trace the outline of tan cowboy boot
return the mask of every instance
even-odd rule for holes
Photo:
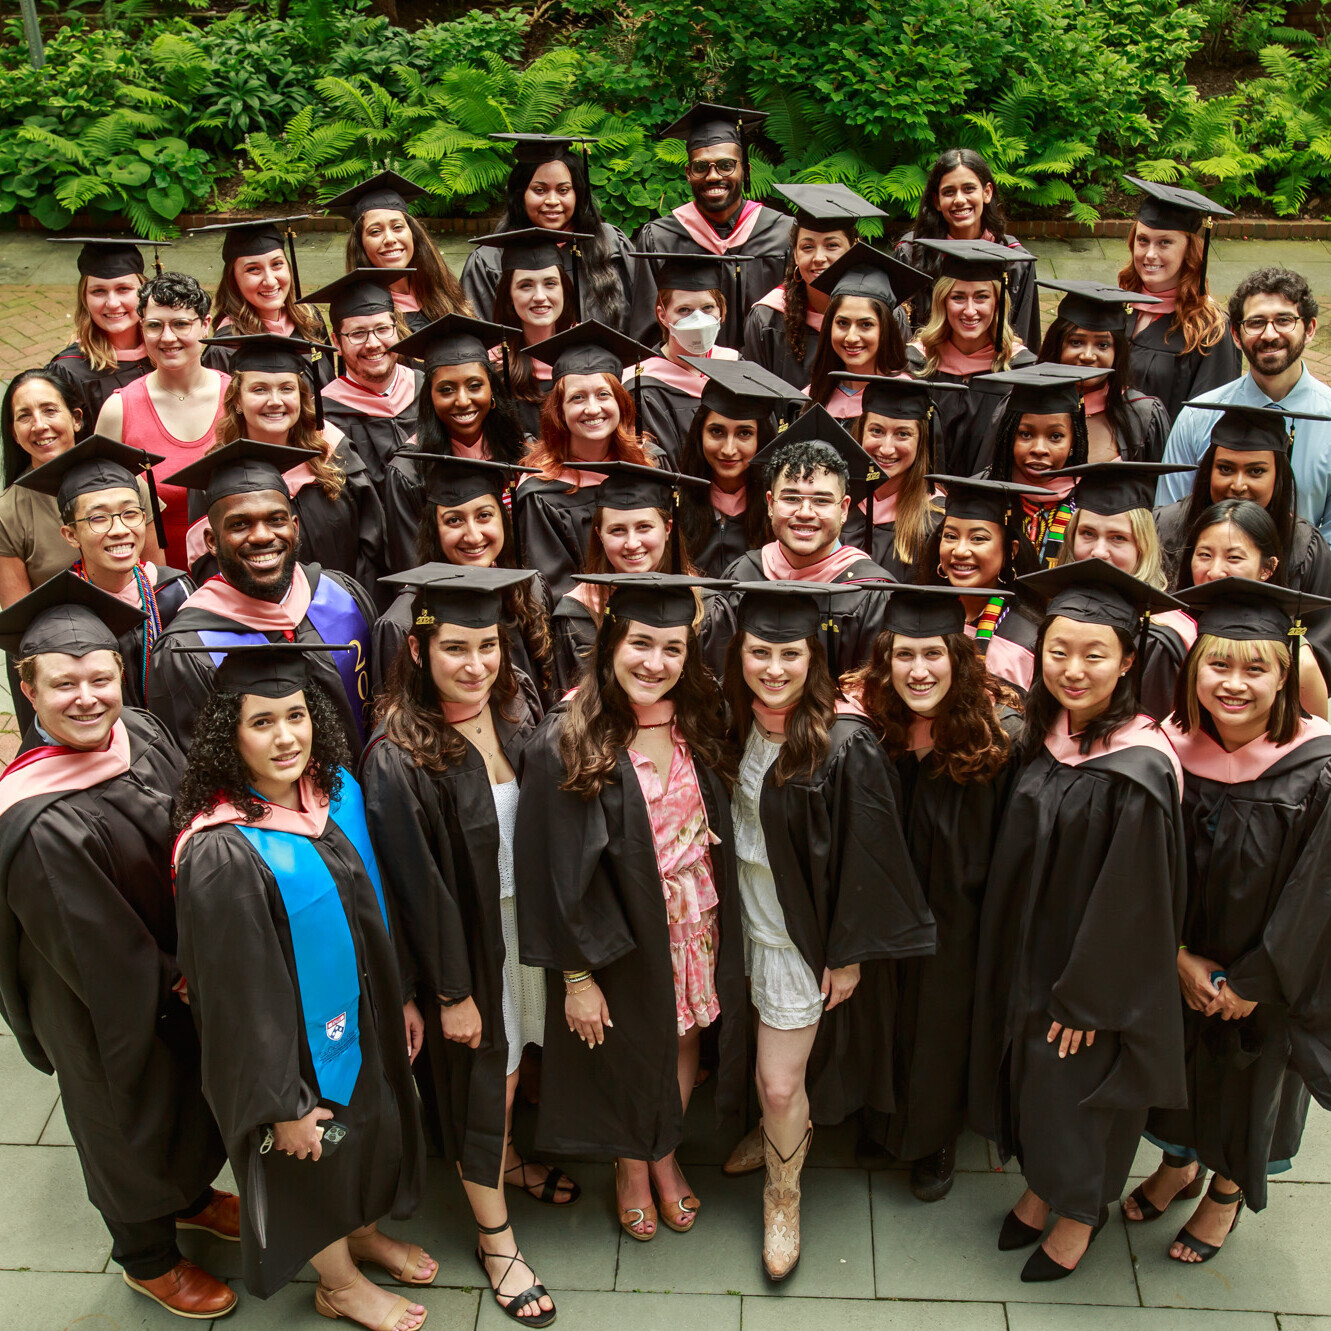
[[[723,1173],[729,1176],[737,1176],[756,1172],[765,1166],[765,1152],[760,1120],[758,1124],[740,1140],[722,1166]]]
[[[767,1174],[763,1193],[764,1223],[763,1264],[768,1278],[774,1282],[784,1280],[793,1271],[799,1260],[801,1247],[800,1229],[801,1173],[811,1144],[812,1126],[810,1122],[803,1137],[791,1157],[783,1158],[763,1132],[763,1141]]]

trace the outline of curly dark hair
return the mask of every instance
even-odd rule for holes
[[[764,480],[765,490],[773,490],[779,476],[785,471],[793,481],[810,481],[819,468],[838,476],[844,493],[849,487],[849,466],[840,453],[828,443],[816,440],[799,440],[779,446],[767,464]]]
[[[201,320],[208,317],[211,306],[211,301],[205,289],[193,276],[179,272],[165,272],[148,279],[138,289],[137,304],[138,313],[141,319],[150,300],[163,307],[192,310]]]
[[[990,479],[1010,482],[1015,465],[1013,455],[1016,434],[1023,416],[1031,413],[1010,408],[1003,411],[996,432],[993,459],[989,472]],[[1060,465],[1067,467],[1085,464],[1088,460],[1089,440],[1086,418],[1083,409],[1066,413],[1071,421],[1072,441],[1067,459]]]
[[[199,815],[209,813],[221,803],[229,803],[240,809],[249,823],[262,819],[267,805],[251,792],[251,776],[240,755],[236,740],[245,695],[220,690],[211,692],[196,716],[193,739],[174,805],[173,820],[176,829],[183,829]],[[338,710],[324,687],[311,679],[304,691],[313,731],[312,751],[304,774],[319,792],[333,802],[340,792],[343,769],[351,763],[349,749]]]
[[[1228,315],[1231,327],[1237,330],[1243,319],[1247,299],[1259,295],[1278,295],[1297,307],[1299,317],[1306,323],[1317,317],[1319,306],[1308,282],[1301,274],[1279,266],[1271,266],[1256,270],[1242,280],[1231,295],[1228,304]]]
[[[933,725],[933,753],[942,775],[959,785],[986,784],[994,780],[1008,759],[1011,744],[995,710],[999,704],[1019,708],[1019,697],[1011,687],[989,674],[973,639],[963,633],[942,635],[952,670],[952,685],[941,703]],[[877,636],[869,663],[843,678],[843,689],[858,696],[889,756],[895,761],[905,755],[912,725],[917,718],[891,683],[891,660],[897,634],[889,630]]]
[[[478,362],[483,364],[491,388],[491,404],[484,421],[483,437],[492,461],[515,464],[521,462],[526,451],[522,428],[513,400],[506,390],[500,376],[489,362]],[[446,428],[435,412],[432,395],[433,381],[437,368],[426,375],[418,400],[417,447],[420,451],[447,454],[453,454],[452,444]]]

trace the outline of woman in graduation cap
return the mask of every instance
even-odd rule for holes
[[[425,505],[415,536],[413,565],[453,565],[461,569],[516,569],[519,559],[507,501],[522,474],[532,469],[446,455],[419,454],[414,460],[425,471]],[[552,603],[549,588],[539,571],[527,581],[515,581],[501,589],[502,613],[499,622],[506,635],[508,658],[529,684],[530,699],[539,714],[555,695],[554,647],[550,621]],[[402,589],[374,625],[372,657],[376,666],[376,692],[409,634],[417,585],[410,571],[392,575],[382,582]]]
[[[232,376],[223,398],[224,414],[218,423],[213,451],[241,438],[305,451],[310,458],[284,475],[300,524],[299,560],[351,576],[374,596],[377,578],[383,570],[384,512],[366,466],[338,428],[324,423],[320,400],[312,387],[306,354],[310,344],[298,339],[264,334],[210,339],[209,343],[232,348]],[[209,576],[216,568],[204,545],[200,522],[206,522],[196,499],[194,507],[198,517],[190,532],[186,551],[195,577]]]
[[[295,234],[291,224],[303,217],[291,217],[212,225],[188,231],[192,235],[222,231],[222,273],[215,292],[212,310],[212,329],[215,337],[267,334],[299,339],[311,345],[306,355],[319,392],[335,377],[335,365],[327,349],[328,330],[316,307],[303,303],[295,252]],[[210,348],[207,363],[214,369],[231,370],[229,344],[220,343]]]
[[[638,434],[636,404],[621,380],[622,370],[651,356],[650,350],[601,323],[585,322],[548,340],[546,351],[551,358],[552,386],[542,409],[541,436],[523,461],[541,471],[521,484],[515,498],[514,515],[526,561],[541,571],[557,599],[572,588],[587,551],[598,486],[605,473],[567,464],[618,461],[646,465],[662,456],[657,446],[643,443]]]
[[[425,1057],[415,1065],[433,1136],[458,1169],[480,1233],[477,1256],[500,1308],[516,1321],[544,1327],[553,1317],[553,1303],[522,1258],[510,1228],[503,1187],[516,1186],[549,1205],[570,1205],[581,1191],[560,1169],[525,1161],[511,1142],[511,1113],[524,1046],[544,1041],[545,975],[519,963],[513,856],[519,789],[514,772],[520,751],[539,719],[516,678],[502,625],[503,593],[536,576],[529,570],[474,568],[433,580],[430,565],[417,570],[408,646],[395,657],[362,769],[369,826],[384,867],[386,889],[404,923],[402,938],[425,1023]]]
[[[905,343],[908,326],[899,308],[908,296],[927,284],[927,277],[895,259],[860,242],[814,279],[813,287],[828,297],[807,388],[810,399],[824,406],[835,419],[849,420],[861,415],[863,385],[870,377],[904,374],[907,366]]]
[[[315,1310],[378,1330],[413,1331],[425,1320],[425,1309],[369,1281],[357,1267],[369,1261],[405,1283],[429,1284],[438,1265],[417,1247],[378,1232],[379,1217],[411,1215],[422,1193],[424,1152],[410,1065],[423,1039],[422,1016],[404,992],[361,789],[347,768],[350,760],[337,709],[309,669],[311,654],[337,649],[325,644],[267,644],[227,649],[197,723],[177,801],[174,861],[180,961],[201,1041],[203,1088],[222,1133],[242,1198],[241,1256],[246,1287],[264,1299],[286,1285],[310,1260],[318,1273]]]
[[[974,377],[1034,364],[1035,356],[1013,329],[1010,286],[1018,274],[1034,267],[1035,256],[1023,249],[979,240],[942,240],[922,240],[917,247],[938,255],[938,274],[933,283],[928,316],[906,351],[910,371],[918,377],[970,386]],[[985,445],[998,402],[986,393],[974,391],[966,395],[955,395],[939,403],[938,435],[944,452],[939,463],[951,474],[974,475],[986,466]]]
[[[59,371],[70,383],[87,422],[94,423],[109,393],[148,373],[153,368],[141,335],[137,296],[146,269],[139,244],[153,244],[155,256],[161,242],[130,238],[48,237],[51,242],[80,244],[77,266],[80,275],[76,291],[74,315],[74,340],[54,357],[47,368]]]
[[[1028,575],[1018,585],[1046,604],[1037,645],[1039,671],[1027,699],[1017,755],[1021,765],[997,835],[982,909],[970,1078],[972,1124],[1020,1162],[1027,1189],[1002,1224],[997,1244],[1004,1251],[1037,1245],[1021,1274],[1024,1282],[1055,1281],[1072,1275],[1121,1194],[1149,1108],[1184,1104],[1183,1033],[1172,964],[1183,922],[1186,883],[1181,770],[1170,746],[1155,724],[1137,712],[1134,666],[1146,611],[1180,608],[1179,603],[1102,560],[1090,560]]]
[[[1013,593],[1018,577],[1037,568],[1033,550],[1024,535],[1022,502],[1026,497],[1046,498],[1053,492],[1019,484],[936,474],[926,480],[945,489],[943,518],[922,548],[915,580],[919,585],[950,585],[966,592],[962,599],[966,634],[973,636],[990,672],[1025,691],[1030,687],[1034,672],[1035,619],[1011,594],[1007,599],[989,594],[990,587]]]
[[[965,1121],[975,963],[979,944],[979,916],[994,840],[1011,776],[1011,739],[1020,728],[1017,693],[989,673],[973,639],[966,635],[962,588],[908,587],[894,589],[884,626],[869,664],[842,681],[847,693],[865,711],[894,767],[902,787],[902,819],[914,867],[937,925],[937,954],[899,962],[894,976],[897,996],[893,1045],[895,1107],[887,1120],[871,1115],[866,1127],[896,1158],[911,1162],[911,1190],[922,1202],[939,1200],[951,1190],[958,1141]]]
[[[1006,217],[991,167],[979,153],[963,147],[946,150],[935,160],[922,191],[915,226],[901,237],[895,251],[899,259],[938,276],[937,250],[932,253],[919,243],[926,240],[985,241],[1019,251],[1020,243],[1005,232]],[[1039,309],[1033,267],[1013,269],[1008,321],[1018,337],[1029,346],[1037,346],[1040,338]],[[929,300],[917,298],[911,305],[912,326],[920,327],[929,321]]]
[[[1214,1173],[1205,1197],[1169,1246],[1169,1257],[1188,1264],[1210,1261],[1237,1225],[1244,1206],[1260,1212],[1268,1202],[1268,1176],[1287,1170],[1298,1149],[1311,1095],[1331,1109],[1331,1035],[1326,1022],[1331,985],[1326,943],[1331,926],[1325,882],[1331,855],[1331,725],[1300,713],[1297,657],[1304,614],[1331,606],[1331,602],[1260,582],[1236,578],[1187,590],[1179,596],[1198,617],[1199,635],[1178,685],[1177,710],[1165,728],[1184,770],[1183,802],[1187,844],[1188,900],[1176,965],[1185,1026],[1187,1106],[1154,1112],[1148,1135],[1165,1149],[1159,1168],[1123,1203],[1129,1222],[1154,1221],[1175,1198],[1200,1196],[1208,1168]]]
[[[723,1126],[736,1119],[743,1102],[748,1025],[743,985],[743,952],[727,783],[730,770],[716,684],[704,668],[693,626],[697,613],[695,588],[710,581],[673,575],[588,575],[614,588],[597,636],[594,658],[576,693],[547,717],[522,752],[515,860],[521,961],[549,971],[537,1149],[617,1162],[617,1209],[622,1230],[635,1242],[653,1239],[659,1219],[680,1234],[694,1227],[701,1207],[674,1157],[697,1071],[701,1030],[720,1024],[714,1103]]]
[[[1065,293],[1040,348],[1039,362],[1103,369],[1105,376],[1083,384],[1090,463],[1121,459],[1152,462],[1161,460],[1171,421],[1161,402],[1131,387],[1130,345],[1124,323],[1125,312],[1158,304],[1160,299],[1147,293],[1129,292],[1094,281],[1072,280],[1038,280],[1036,285]]]
[[[794,206],[786,268],[782,282],[764,295],[750,308],[744,323],[743,355],[789,382],[808,384],[830,296],[813,285],[815,280],[859,241],[858,221],[888,215],[841,184],[776,184],[775,190]]]
[[[394,307],[402,315],[411,334],[452,313],[470,317],[481,308],[473,309],[457,278],[424,227],[408,212],[408,204],[428,193],[393,171],[384,171],[328,200],[325,207],[351,221],[345,259],[347,272],[365,268],[406,270],[391,291]]]
[[[643,272],[643,263],[632,254],[633,247],[620,229],[603,221],[590,184],[585,155],[572,149],[574,144],[591,144],[595,139],[552,134],[496,133],[489,138],[512,144],[516,158],[506,184],[506,211],[496,231],[513,232],[531,229],[578,234],[571,247],[565,238],[558,239],[560,265],[571,275],[577,273],[576,297],[571,309],[574,320],[595,320],[626,332],[634,289]],[[464,263],[461,284],[479,315],[493,309],[503,269],[499,251],[482,240]]]
[[[1130,373],[1133,387],[1162,401],[1171,424],[1187,401],[1240,377],[1243,370],[1242,356],[1230,333],[1227,313],[1211,298],[1207,277],[1210,235],[1216,217],[1232,217],[1234,213],[1195,191],[1127,176],[1123,177],[1146,194],[1128,235],[1129,261],[1118,275],[1118,285],[1129,292],[1144,292],[1158,297],[1154,305],[1137,307],[1125,325],[1131,342]]]
[[[895,778],[865,716],[842,701],[823,646],[820,605],[837,595],[837,589],[787,583],[740,583],[739,627],[727,653],[725,681],[735,744],[742,755],[732,798],[751,998],[758,1017],[756,1080],[762,1112],[764,1269],[770,1280],[785,1280],[801,1257],[801,1176],[815,1123],[835,1124],[862,1107],[891,1110],[890,989],[880,962],[933,952],[935,930],[904,841]]]

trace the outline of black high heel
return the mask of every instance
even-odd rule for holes
[[[1145,1196],[1145,1182],[1132,1191],[1128,1197],[1138,1206],[1139,1217],[1135,1220],[1124,1211],[1124,1216],[1128,1223],[1147,1223],[1158,1219],[1173,1201],[1197,1199],[1206,1187],[1207,1170],[1197,1161],[1198,1169],[1192,1180],[1175,1194],[1164,1207],[1158,1207]],[[1177,1169],[1185,1168],[1192,1161],[1185,1157],[1177,1157],[1165,1151],[1161,1163],[1167,1167]]]
[[[1039,1242],[1043,1235],[1045,1229],[1031,1226],[1020,1220],[1014,1210],[1010,1210],[1004,1218],[998,1240],[999,1251],[1012,1251],[1027,1247]]]
[[[1025,1283],[1038,1283],[1055,1281],[1070,1277],[1078,1267],[1069,1268],[1064,1266],[1051,1257],[1042,1245],[1032,1253],[1021,1273],[1021,1280]],[[1109,1219],[1109,1208],[1107,1204],[1102,1208],[1098,1221],[1092,1229],[1086,1249],[1078,1260],[1078,1266]]]
[[[1196,1253],[1200,1260],[1196,1263],[1186,1262],[1182,1257],[1170,1259],[1188,1265],[1199,1265],[1209,1261],[1221,1250],[1221,1245],[1213,1245],[1194,1236],[1185,1225],[1176,1236],[1174,1242],[1183,1244]],[[1209,1199],[1219,1205],[1231,1205],[1237,1202],[1237,1206],[1229,1228],[1226,1233],[1226,1239],[1237,1228],[1243,1209],[1245,1199],[1241,1188],[1227,1194],[1218,1192],[1213,1179],[1206,1195]]]

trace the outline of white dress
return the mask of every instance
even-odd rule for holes
[[[500,842],[499,860],[501,920],[505,949],[503,976],[503,1017],[508,1049],[507,1073],[511,1075],[518,1068],[525,1044],[542,1045],[546,1001],[544,971],[520,964],[513,867],[513,843],[519,792],[518,781],[512,780],[491,787],[499,826]]]
[[[763,1024],[778,1030],[802,1029],[816,1023],[823,1013],[823,1003],[817,978],[789,936],[768,857],[758,807],[765,775],[780,753],[781,745],[764,737],[756,724],[750,730],[732,800],[739,887],[746,947],[746,968],[751,980],[751,998]]]

